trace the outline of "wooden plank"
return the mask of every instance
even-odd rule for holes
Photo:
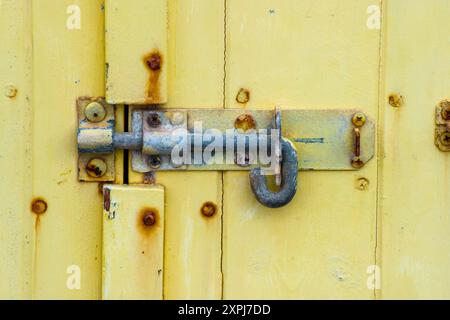
[[[449,217],[450,199],[450,155],[439,151],[434,144],[434,122],[435,106],[442,100],[450,97],[450,69],[449,58],[450,2],[445,0],[419,1],[396,0],[387,2],[386,19],[386,32],[383,63],[385,76],[381,98],[384,118],[383,135],[381,187],[379,196],[381,221],[382,223],[379,255],[381,259],[381,299],[450,299],[450,258],[447,253],[450,249],[450,221]],[[404,103],[399,107],[392,107],[388,101],[391,94],[397,94],[403,97]]]
[[[68,0],[55,1],[51,0],[43,0],[33,4],[33,164],[33,173],[31,177],[34,197],[43,198],[49,207],[45,213],[36,218],[35,229],[35,247],[33,257],[33,297],[37,299],[97,299],[101,297],[101,245],[102,199],[96,183],[78,183],[77,162],[76,128],[77,124],[76,99],[80,96],[104,96],[104,16],[102,0],[81,0],[74,3]]]
[[[0,156],[0,284],[0,299],[31,299],[31,260],[33,244],[33,225],[34,217],[30,214],[31,190],[30,178],[32,173],[31,168],[31,122],[32,114],[31,103],[32,89],[31,60],[32,56],[31,35],[31,2],[24,0],[9,0],[0,2],[0,63],[0,145],[2,149]]]
[[[373,160],[358,172],[300,172],[299,177],[299,188],[297,196],[289,206],[277,210],[264,208],[256,202],[249,186],[247,173],[226,173],[224,177],[224,299],[256,298],[290,299],[305,298],[347,298],[372,299],[375,293],[367,287],[367,268],[375,263],[376,223],[377,162]],[[227,1],[226,94],[227,107],[256,108],[273,108],[277,105],[313,109],[354,107],[364,110],[371,118],[377,119],[380,30],[367,28],[368,8],[374,1],[364,0],[340,1],[336,0],[320,1],[259,0],[237,1]]]
[[[164,299],[220,299],[222,294],[221,256],[222,200],[222,172],[180,172],[164,173],[155,174],[156,182],[165,186],[166,196],[166,219],[164,275]],[[169,32],[168,103],[165,108],[180,108],[221,107],[223,103],[223,76],[224,50],[223,37],[224,1],[196,0],[169,1]],[[217,208],[216,214],[208,219],[199,213],[203,205],[208,202],[215,204]],[[130,169],[130,183],[143,183],[143,175],[135,173]]]
[[[167,102],[167,67],[168,63],[167,48],[167,0],[107,0],[106,5],[106,82],[106,100],[112,104],[160,104]]]
[[[105,185],[104,191],[103,238],[103,254],[102,297],[106,300],[130,299],[149,300],[158,300],[163,298],[163,265],[164,243],[164,188],[160,186],[137,186]]]

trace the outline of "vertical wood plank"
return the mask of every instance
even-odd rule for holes
[[[299,191],[293,202],[283,209],[267,209],[257,203],[250,189],[247,173],[227,172],[224,177],[224,299],[256,298],[292,299],[305,298],[347,298],[372,299],[375,293],[367,287],[367,268],[375,263],[377,163],[373,160],[358,172],[299,172]],[[228,0],[227,4],[226,95],[227,107],[254,108],[273,108],[277,105],[309,109],[358,108],[377,119],[380,30],[367,28],[368,7],[379,2],[366,0],[341,1],[333,0],[324,1],[254,0],[242,1]],[[246,90],[250,93],[247,102],[245,95],[237,94]]]
[[[106,100],[112,104],[159,104],[167,102],[167,67],[168,63],[167,50],[167,0],[107,0],[106,6]]]
[[[49,207],[45,213],[36,217],[34,228],[35,245],[33,257],[33,297],[37,299],[98,299],[101,295],[101,243],[102,199],[96,183],[79,183],[77,169],[76,118],[76,99],[80,96],[104,96],[104,5],[102,0],[55,1],[51,0],[33,1],[33,173],[32,178],[33,196],[43,198]]]
[[[164,185],[166,197],[166,216],[164,276],[164,299],[220,299],[222,295],[221,251],[222,205],[222,172],[157,172],[155,182]],[[222,107],[223,102],[224,54],[224,0],[217,1],[203,0],[189,0],[187,1],[169,1],[169,27],[168,102],[163,108],[183,108]],[[217,208],[215,215],[209,218],[202,216],[201,209],[206,202],[212,202]],[[142,183],[143,177],[130,169],[130,183]]]
[[[384,82],[382,95],[383,133],[381,187],[379,196],[381,223],[380,255],[381,259],[381,299],[450,299],[450,258],[447,253],[450,249],[450,219],[449,215],[450,201],[450,154],[439,151],[434,144],[435,116],[435,106],[442,100],[450,97],[450,66],[449,62],[450,40],[450,2],[445,0],[419,1],[396,0],[387,2],[386,18],[386,35],[384,47]],[[391,94],[402,95],[404,102],[400,107],[392,107],[388,101]]]
[[[106,300],[128,299],[151,300],[160,300],[163,296],[163,265],[164,243],[164,188],[160,186],[123,186],[105,185],[104,190],[103,241],[103,272],[102,297]]]
[[[33,239],[33,217],[30,212],[31,192],[31,133],[32,129],[31,125],[32,111],[31,107],[32,91],[31,84],[32,80],[31,11],[31,2],[26,0],[8,0],[0,2],[0,101],[0,229],[0,299],[31,299],[31,262]]]

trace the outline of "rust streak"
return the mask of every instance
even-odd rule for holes
[[[163,69],[164,62],[163,55],[156,49],[151,52],[143,57],[143,61],[145,66],[149,72],[149,78],[147,84],[146,91],[146,95],[148,98],[148,103],[160,103],[161,99],[160,92],[160,78],[162,69]]]

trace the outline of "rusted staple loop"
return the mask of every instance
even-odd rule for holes
[[[267,185],[266,178],[265,176],[261,174],[261,168],[253,169],[250,173],[250,182],[251,188],[257,200],[263,205],[270,208],[279,208],[288,204],[295,196],[297,189],[298,162],[296,150],[288,140],[281,138],[282,150],[282,166],[281,164],[282,181],[280,189],[278,192],[274,192],[270,191]]]

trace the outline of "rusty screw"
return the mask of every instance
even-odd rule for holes
[[[155,225],[156,221],[156,216],[154,212],[149,210],[144,213],[142,221],[145,226],[150,227],[154,225]]]
[[[448,131],[441,133],[440,139],[441,143],[445,146],[450,146],[450,132]]]
[[[104,120],[106,116],[106,111],[104,107],[101,103],[97,102],[90,102],[86,107],[84,112],[86,117],[88,121],[95,123],[96,123],[100,122]]]
[[[242,114],[244,115],[240,115],[235,121],[235,128],[244,132],[251,130],[256,128],[256,122],[252,115],[248,114]]]
[[[9,85],[5,87],[5,96],[9,98],[13,98],[16,97],[18,91],[16,87],[12,85]]]
[[[447,121],[450,121],[450,100],[446,100],[446,101],[441,102],[441,109],[442,107],[441,114],[443,119]]]
[[[356,156],[352,158],[352,163],[351,161],[352,166],[356,169],[359,169],[363,167],[364,165],[364,163],[360,157]]]
[[[352,122],[356,127],[361,127],[365,125],[367,118],[366,120],[366,116],[362,113],[357,113],[353,115]]]
[[[389,95],[388,99],[389,103],[392,107],[397,108],[401,107],[404,103],[404,97],[397,93],[392,93],[394,94]]]
[[[33,212],[36,214],[42,214],[46,212],[48,207],[47,203],[43,200],[39,199],[33,201],[31,207],[32,212]]]
[[[206,217],[211,217],[215,214],[217,210],[217,206],[213,203],[211,202],[208,202],[204,203],[201,209],[201,214],[205,216]]]
[[[161,119],[158,113],[152,113],[148,116],[147,121],[148,125],[153,128],[158,128],[161,124]]]
[[[162,162],[160,157],[156,155],[153,155],[149,157],[149,164],[152,169],[159,169],[161,166]]]
[[[86,170],[89,176],[93,178],[99,178],[105,175],[107,170],[107,165],[105,161],[101,159],[95,158],[90,160],[86,166]]]
[[[155,71],[157,71],[161,69],[161,56],[157,53],[153,53],[147,60],[146,62],[148,67],[152,70]]]

